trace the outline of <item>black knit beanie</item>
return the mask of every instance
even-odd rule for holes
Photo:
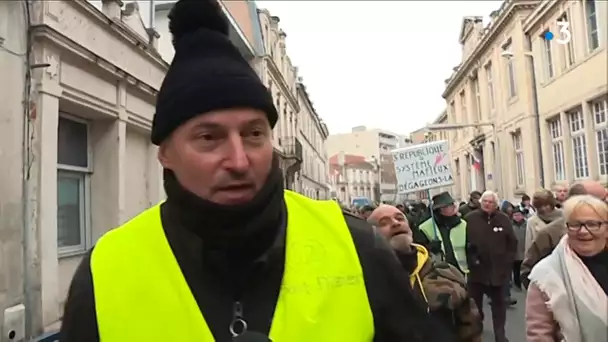
[[[158,145],[172,133],[180,125],[197,116],[215,110],[238,108],[249,108],[258,109],[266,113],[271,126],[274,127],[278,117],[271,95],[254,70],[228,38],[229,25],[217,0],[179,0],[172,9],[169,15],[169,28],[172,34],[175,55],[158,94],[155,114],[153,118],[151,140],[153,144]]]

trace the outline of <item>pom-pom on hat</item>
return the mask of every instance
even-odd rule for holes
[[[151,139],[153,144],[158,145],[170,135],[178,127],[194,117],[216,110],[235,108],[253,108],[265,112],[272,128],[279,117],[271,95],[254,70],[229,39],[229,25],[217,0],[178,0],[170,12],[169,17],[169,28],[172,35],[175,55],[157,96],[156,111],[153,119]]]

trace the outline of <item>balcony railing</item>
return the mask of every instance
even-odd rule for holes
[[[300,162],[304,161],[303,160],[303,148],[301,142],[295,137],[280,137],[280,144],[283,148],[283,152],[287,158],[293,158]]]

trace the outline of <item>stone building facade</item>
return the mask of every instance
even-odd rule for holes
[[[608,3],[596,0],[574,1],[506,1],[492,15],[491,24],[484,26],[480,17],[464,17],[460,39],[463,46],[463,59],[446,82],[446,89],[443,95],[448,104],[448,123],[470,124],[470,127],[449,131],[452,145],[453,168],[458,174],[456,186],[463,195],[473,190],[486,189],[498,190],[502,198],[516,201],[525,193],[530,194],[540,187],[550,188],[557,183],[570,183],[579,179],[596,179],[606,183],[608,179],[608,136],[605,117],[608,86],[606,81],[607,69]],[[553,32],[557,39],[545,40],[543,34],[548,31]],[[480,162],[481,168],[470,168],[475,160]],[[569,25],[564,30],[559,22],[565,22]],[[565,35],[570,36],[565,44]]]
[[[297,87],[297,94],[300,110],[298,124],[298,139],[302,142],[303,148],[303,161],[301,170],[296,175],[297,191],[309,197],[317,199],[330,199],[328,180],[328,162],[327,153],[325,147],[325,142],[329,133],[328,128],[317,113],[305,86],[302,82],[298,82]]]
[[[156,149],[149,141],[155,97],[168,66],[155,49],[157,35],[143,27],[136,4],[124,6],[119,0],[105,0],[101,10],[84,0],[38,2],[15,1],[0,2],[0,21],[10,23],[8,31],[1,30],[0,73],[11,80],[2,84],[3,105],[0,111],[0,121],[11,124],[0,126],[0,167],[2,171],[0,205],[0,236],[6,239],[0,241],[0,323],[8,310],[14,316],[22,315],[25,323],[2,327],[4,331],[15,329],[19,340],[22,335],[35,336],[43,330],[57,326],[72,276],[83,255],[105,231],[120,224],[164,198],[160,167],[156,159]],[[32,33],[31,40],[27,38],[28,26]]]

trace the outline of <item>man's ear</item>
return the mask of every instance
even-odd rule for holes
[[[168,156],[170,148],[170,146],[169,142],[162,142],[159,147],[157,153],[158,159],[160,163],[163,168],[170,169],[171,169],[171,161],[169,157]]]

